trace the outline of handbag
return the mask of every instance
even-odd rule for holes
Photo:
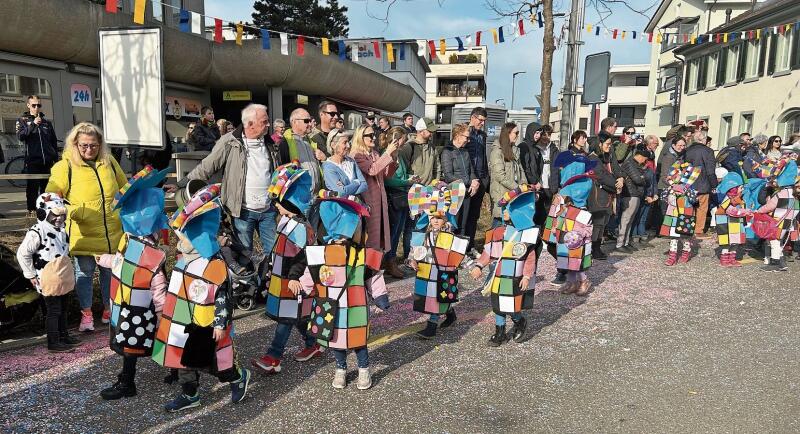
[[[459,301],[458,294],[458,274],[457,270],[451,271],[442,271],[441,267],[438,262],[435,252],[432,256],[434,264],[439,272],[437,276],[437,287],[436,298],[439,303],[453,303]],[[426,238],[426,242],[431,246],[435,244],[430,235],[430,233]]]
[[[211,326],[200,326],[192,322],[188,325],[184,329],[188,336],[185,342],[181,358],[181,364],[188,368],[200,369],[202,368],[213,367],[216,356],[216,341],[214,340],[213,333],[214,328]],[[189,292],[185,288],[185,280],[182,282],[184,294]],[[190,318],[194,318],[194,309],[192,308],[190,312]]]
[[[67,294],[73,290],[75,286],[75,273],[73,265],[68,256],[61,256],[47,263],[40,274],[40,283],[41,291],[43,296],[61,296]]]
[[[681,214],[677,216],[677,223],[674,231],[678,234],[685,235],[689,236],[694,235],[695,230],[696,220],[694,216],[688,216]]]
[[[135,355],[147,356],[152,354],[154,334],[157,318],[148,307],[133,306],[123,302],[120,307],[120,312],[117,324],[114,328],[111,339],[116,345],[127,348],[142,351]]]
[[[774,218],[767,214],[761,213],[754,213],[753,216],[751,227],[756,236],[767,241],[779,239],[781,231],[777,222]]]

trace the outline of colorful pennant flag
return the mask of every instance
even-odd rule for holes
[[[501,43],[505,42],[504,39],[503,31],[503,27],[501,25],[498,29],[498,34],[499,42]]]
[[[476,38],[475,45],[476,47],[481,45],[481,31],[477,31],[476,34]]]
[[[193,12],[190,12],[191,20],[191,32],[197,34],[202,34],[201,16],[199,13],[195,12],[191,11]]]
[[[592,24],[588,24],[586,27],[586,29],[587,33],[591,33],[592,29]]]
[[[418,47],[417,51],[417,55],[420,57],[424,57],[425,55],[425,50],[426,44],[424,40],[417,40],[417,47]]]
[[[406,45],[405,43],[401,43],[399,53],[399,60],[405,60],[405,51]]]
[[[241,22],[235,25],[236,31],[236,36],[235,43],[240,46],[242,46],[243,28],[243,26]]]
[[[381,58],[381,47],[379,42],[377,41],[373,41],[373,50],[375,54],[375,58],[377,59]]]
[[[304,44],[305,40],[304,36],[298,36],[296,41],[297,45],[297,55],[300,56],[304,56]]]
[[[618,33],[618,29],[613,29],[612,36],[613,34],[612,39],[617,39]]]
[[[214,36],[214,41],[221,44],[223,42],[222,29],[222,20],[218,18],[214,18],[215,25]]]
[[[460,37],[456,37],[455,39],[456,39],[458,46],[458,51],[464,51],[464,46],[463,42]]]
[[[386,43],[386,45],[387,61],[390,63],[394,63],[395,61],[393,50],[393,44],[389,42],[390,43]]]
[[[439,50],[440,54],[444,56],[446,53],[446,44],[445,39],[440,39],[439,42]]]
[[[433,40],[428,40],[428,45],[431,58],[435,57],[436,55],[436,50],[435,45]]]
[[[262,49],[266,50],[270,50],[271,48],[271,44],[269,32],[267,29],[260,29],[261,34],[262,38]]]
[[[288,35],[285,33],[279,33],[279,36],[281,44],[281,54],[283,55],[287,55],[289,54],[288,49]]]
[[[323,55],[327,56],[330,54],[329,49],[329,39],[327,38],[321,38],[321,50]]]
[[[179,16],[179,28],[181,32],[187,33],[191,31],[190,24],[190,15],[188,11],[184,9],[180,9]]]
[[[517,24],[518,24],[518,33],[520,36],[524,36],[525,35],[524,24],[524,20],[520,19]]]
[[[145,14],[145,7],[146,3],[145,0],[135,0],[134,9],[134,15],[133,19],[134,23],[139,24],[144,24]]]
[[[490,30],[492,34],[493,43],[496,44],[498,43],[498,34],[497,29],[492,28]]]
[[[106,7],[105,9],[107,13],[111,13],[116,14],[118,10],[118,1],[116,0],[106,0]]]
[[[342,40],[338,40],[337,43],[339,57],[340,61],[342,61],[346,60],[346,51],[345,42]]]
[[[471,46],[472,44],[472,39],[471,35],[467,35],[466,37],[466,41],[465,42],[467,46]]]
[[[537,19],[539,27],[539,28],[543,28],[544,26],[544,22],[542,12],[537,12]]]

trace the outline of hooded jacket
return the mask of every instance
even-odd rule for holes
[[[534,133],[540,128],[538,123],[533,122],[526,127],[525,137],[519,146],[520,158],[520,162],[525,172],[526,178],[530,184],[542,183],[542,177],[543,169],[545,164],[552,164],[559,152],[558,147],[550,141],[544,150],[533,140]],[[551,167],[548,179],[548,191],[551,195],[558,191],[559,181],[559,172]],[[549,163],[545,163],[544,153],[546,153]]]
[[[202,119],[195,127],[191,135],[191,141],[193,142],[196,151],[211,151],[212,149],[220,138],[220,131],[214,123],[210,126],[205,125]]]

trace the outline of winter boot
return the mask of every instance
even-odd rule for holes
[[[688,263],[690,259],[690,256],[691,252],[686,250],[683,250],[678,260],[678,263]]]
[[[505,330],[505,325],[501,326],[495,325],[495,333],[491,337],[488,343],[490,347],[500,347],[503,343],[507,342],[509,338]]]
[[[779,260],[771,259],[768,258],[768,264],[761,267],[760,267],[762,271],[769,272],[777,272],[781,271]]]
[[[137,390],[134,382],[130,379],[125,379],[122,374],[119,374],[118,381],[108,388],[104,389],[100,392],[100,394],[103,400],[117,400],[126,397],[132,397],[137,395]]]
[[[670,266],[674,266],[677,262],[678,256],[676,251],[669,251],[667,260],[665,261],[665,265]]]
[[[390,259],[386,261],[385,268],[386,273],[392,277],[397,279],[401,279],[405,277],[404,273],[400,270],[397,264],[394,259]]]
[[[510,336],[514,341],[514,342],[518,343],[522,342],[524,338],[527,325],[527,320],[523,315],[518,322],[514,322],[513,326],[509,332]]]
[[[76,347],[81,345],[82,344],[81,340],[78,339],[72,336],[67,332],[65,333],[61,333],[60,338],[60,342],[61,342],[72,347]]]
[[[731,267],[730,261],[729,258],[729,253],[725,252],[719,255],[720,266],[725,267]]]
[[[417,331],[417,336],[422,339],[429,340],[435,337],[437,329],[437,323],[432,321],[427,321],[426,327],[418,332]]]
[[[788,269],[787,265],[786,264],[786,258],[787,257],[783,256],[777,261],[778,271],[787,271]]]
[[[740,267],[743,265],[736,259],[737,253],[734,251],[732,251],[728,253],[728,258],[729,266],[732,267]]]
[[[443,329],[449,327],[456,321],[457,317],[455,312],[453,308],[451,307],[447,312],[445,315],[445,320],[438,327]]]
[[[591,288],[592,287],[592,283],[587,279],[582,281],[578,284],[578,288],[576,292],[574,293],[578,296],[586,296]]]
[[[60,336],[58,332],[47,332],[47,347],[49,352],[53,353],[72,352],[75,348],[71,345],[69,345],[60,341]]]
[[[602,251],[601,247],[602,243],[602,242],[598,241],[594,241],[593,243],[592,241],[592,259],[597,260],[607,260],[608,257],[606,253]]]

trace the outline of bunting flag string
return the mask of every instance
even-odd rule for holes
[[[322,38],[321,41],[321,50],[323,55],[327,56],[330,54],[329,49],[329,39],[327,38]]]
[[[387,60],[390,64],[395,62],[394,55],[394,50],[393,45],[391,42],[387,43],[386,44],[386,48]]]
[[[190,12],[191,20],[191,32],[195,34],[201,34],[202,32],[201,20],[201,16],[199,13],[195,12]]]
[[[109,13],[116,14],[118,10],[118,4],[117,0],[106,0],[106,7],[105,9],[107,13]]]
[[[288,37],[287,33],[279,33],[279,38],[281,42],[281,48],[280,50],[282,55],[288,55]]]
[[[133,21],[134,23],[142,25],[144,24],[145,12],[145,8],[146,4],[145,0],[135,0],[134,8]]]
[[[269,33],[267,29],[260,29],[260,30],[262,37],[262,49],[266,50],[270,50],[271,48]]]
[[[304,56],[304,47],[305,39],[303,36],[299,36],[296,40],[297,44],[297,52],[298,56]]]
[[[241,22],[237,24],[236,25],[236,36],[235,43],[240,46],[242,46],[243,28],[243,26]]]
[[[222,30],[222,20],[217,18],[214,19],[215,24],[214,37],[214,41],[217,43],[222,43],[223,41]]]

